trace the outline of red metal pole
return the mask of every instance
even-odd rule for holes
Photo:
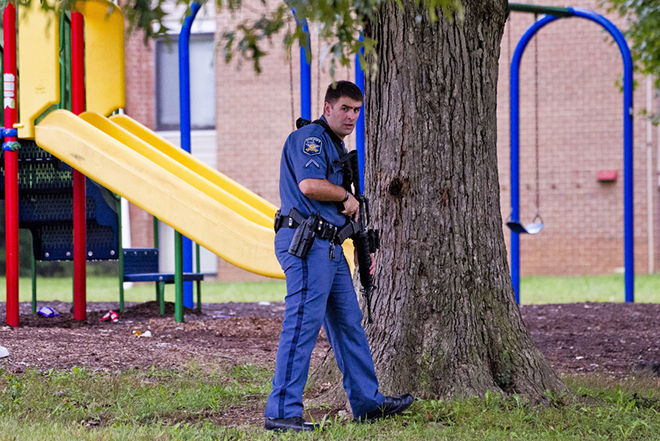
[[[19,245],[18,230],[19,218],[18,195],[18,139],[14,125],[17,121],[16,77],[17,73],[16,56],[16,11],[13,4],[9,3],[5,8],[3,17],[4,59],[3,85],[4,89],[4,141],[3,146],[5,162],[5,185],[6,193],[5,197],[6,237],[6,324],[15,327],[19,326],[19,293],[18,289],[19,275]]]
[[[86,224],[86,180],[84,175],[75,169],[73,175],[73,237],[74,287],[74,319],[81,321],[86,319]],[[82,14],[72,11],[71,18],[71,44],[72,50],[71,54],[72,90],[72,112],[77,115],[85,111],[84,35],[84,20]]]

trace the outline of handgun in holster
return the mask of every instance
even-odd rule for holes
[[[320,218],[318,214],[314,214],[302,222],[300,224],[296,229],[288,251],[293,256],[301,258],[305,258],[313,244],[316,236],[316,231]]]

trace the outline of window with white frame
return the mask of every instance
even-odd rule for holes
[[[215,47],[212,33],[200,33],[190,35],[190,81],[191,113],[191,129],[196,130],[214,130],[216,125],[215,61]],[[163,40],[156,41],[156,131],[179,130],[180,111],[179,102],[179,77],[178,36],[171,36],[169,45]]]

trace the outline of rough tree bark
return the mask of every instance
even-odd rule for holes
[[[373,299],[374,324],[365,324],[383,393],[412,392],[423,398],[483,396],[486,391],[523,394],[533,401],[544,401],[546,391],[562,392],[566,389],[531,339],[516,305],[510,278],[502,226],[496,152],[497,130],[496,118],[498,63],[507,5],[505,0],[463,0],[465,20],[431,22],[423,9],[406,0],[404,10],[390,2],[383,7],[371,31],[378,44],[378,69],[375,80],[366,84],[367,143],[365,188],[372,201],[372,225],[381,229],[382,243],[375,278],[379,287]],[[331,359],[327,360],[314,378],[318,381],[328,374]]]

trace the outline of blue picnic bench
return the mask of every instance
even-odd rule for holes
[[[159,262],[158,249],[152,248],[127,248],[123,250],[123,280],[126,282],[156,282],[156,300],[159,302],[161,315],[165,313],[164,294],[164,288],[166,284],[171,284],[175,282],[175,273],[161,273],[159,270]],[[204,278],[204,273],[183,273],[183,281],[197,281],[197,288],[198,300],[201,296],[201,282]]]

